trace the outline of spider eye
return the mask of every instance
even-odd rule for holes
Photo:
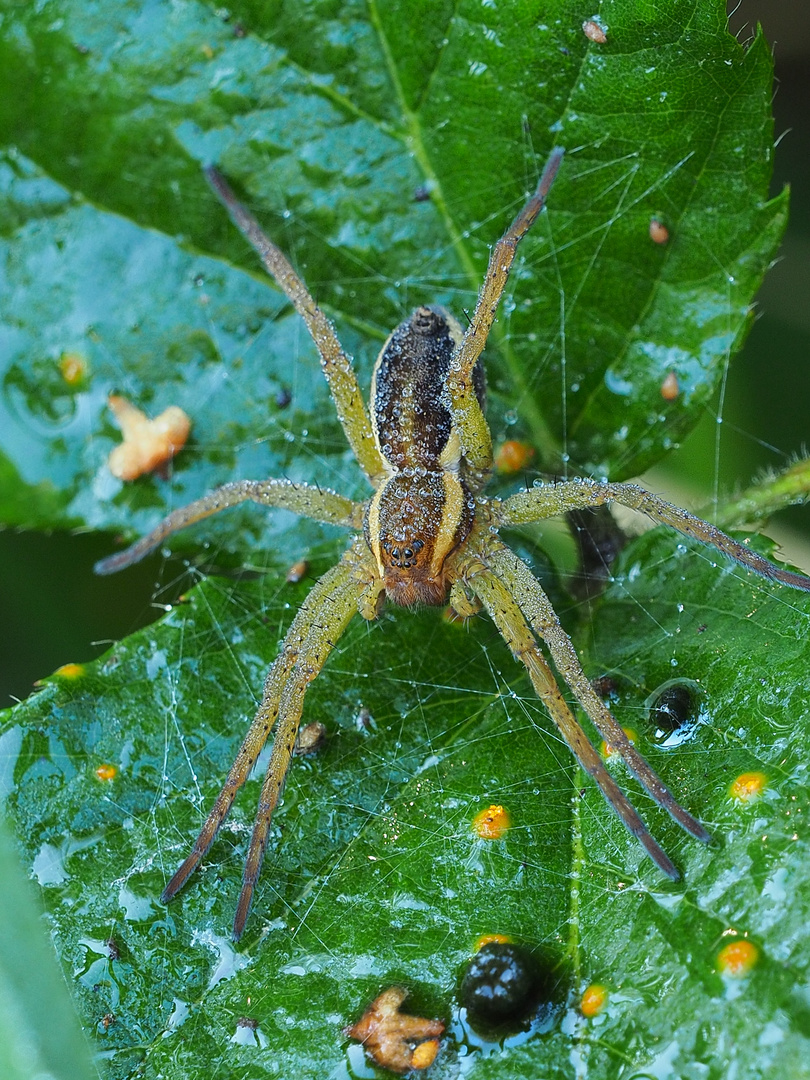
[[[425,547],[425,542],[420,539],[411,540],[408,546],[393,545],[390,540],[382,543],[381,548],[389,557],[390,565],[398,569],[410,569],[416,566],[418,553]]]

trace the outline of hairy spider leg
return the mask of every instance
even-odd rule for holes
[[[459,560],[459,568],[465,583],[481,601],[515,657],[526,667],[535,690],[566,742],[585,771],[591,775],[625,826],[639,841],[659,868],[673,880],[680,879],[680,873],[666,854],[653,838],[643,820],[606,768],[600,756],[571,712],[518,604],[497,574],[478,559]]]
[[[260,481],[239,481],[226,484],[203,497],[169,514],[152,531],[123,551],[99,561],[94,565],[94,573],[101,575],[112,574],[139,561],[161,544],[168,536],[188,526],[240,503],[252,501],[262,505],[285,509],[314,520],[356,530],[362,528],[364,504],[355,502],[338,494],[331,490],[286,480],[269,479]]]
[[[262,790],[246,863],[242,889],[234,923],[234,938],[238,939],[243,932],[266,845],[272,814],[281,793],[291,760],[307,687],[320,671],[329,654],[353,616],[357,614],[363,588],[357,572],[369,559],[356,542],[338,564],[320,578],[297,613],[288,631],[280,652],[267,677],[261,702],[224,784],[207,817],[190,853],[164,889],[161,899],[165,904],[175,896],[206,854],[232,806],[235,796],[246,780],[274,725],[280,717]]]
[[[358,558],[367,561],[357,542],[335,568],[323,577],[324,587],[316,586],[318,594],[312,607],[313,614],[306,638],[300,645],[296,660],[282,691],[278,708],[278,720],[270,758],[261,791],[253,830],[244,867],[243,880],[233,925],[233,937],[237,941],[244,930],[265,852],[272,815],[280,797],[291,762],[302,714],[304,697],[309,685],[319,674],[329,654],[358,610],[360,588],[355,571]]]
[[[515,218],[510,226],[492,250],[485,278],[470,325],[453,357],[447,377],[446,388],[455,423],[460,431],[462,452],[472,473],[478,473],[481,487],[492,466],[492,446],[491,435],[476,394],[473,379],[473,371],[485,345],[520,242],[540,214],[560,166],[564,153],[563,147],[556,147],[551,151],[535,192]]]
[[[527,565],[503,543],[494,539],[487,544],[486,563],[506,585],[535,632],[546,642],[556,667],[607,744],[620,755],[649,793],[688,833],[705,843],[711,842],[711,836],[701,823],[680,805],[658,775],[639,752],[594,690],[583,670],[572,642],[563,629],[549,599]]]
[[[543,484],[511,496],[501,503],[493,503],[496,519],[503,526],[536,522],[546,518],[561,515],[570,510],[581,509],[616,502],[644,513],[658,523],[665,524],[685,535],[714,547],[746,568],[769,580],[776,581],[798,590],[810,591],[810,578],[802,574],[783,569],[733,539],[713,525],[666,501],[637,485],[621,483],[604,483],[580,479],[552,484]]]
[[[384,464],[374,439],[368,412],[350,359],[343,349],[333,328],[284,254],[263,232],[255,218],[241,205],[220,173],[212,166],[203,170],[210,185],[227,210],[233,222],[260,256],[266,268],[302,317],[319,353],[321,366],[328,383],[340,422],[356,459],[373,486],[385,472]]]

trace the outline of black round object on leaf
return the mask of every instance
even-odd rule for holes
[[[468,1011],[481,1019],[494,1023],[523,1017],[532,1007],[538,987],[538,978],[536,966],[531,956],[524,950],[514,944],[493,942],[483,946],[470,962],[462,982],[460,999]]]

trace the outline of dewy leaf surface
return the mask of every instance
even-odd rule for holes
[[[524,246],[488,354],[495,435],[503,437],[512,423],[541,450],[540,466],[624,477],[645,468],[692,427],[745,329],[749,304],[785,224],[785,200],[766,201],[772,151],[770,54],[760,37],[746,50],[726,33],[721,3],[690,0],[661,5],[619,2],[602,6],[608,43],[594,44],[582,32],[582,10],[571,2],[433,5],[333,3],[231,5],[64,2],[22,5],[0,2],[0,190],[3,194],[0,320],[0,512],[8,522],[39,525],[74,524],[137,532],[164,507],[235,476],[307,472],[316,453],[323,473],[345,473],[344,442],[329,415],[311,346],[274,289],[235,270],[236,263],[256,274],[258,260],[229,225],[201,177],[203,162],[219,164],[333,315],[366,384],[374,352],[389,331],[417,302],[442,301],[458,313],[472,307],[491,246],[533,185],[552,143],[569,149],[548,210]],[[154,413],[175,402],[193,416],[194,443],[176,464],[173,486],[150,479],[124,492],[110,482],[103,464],[116,437],[104,401],[115,389]],[[66,354],[86,362],[86,377],[68,385],[59,365]],[[663,220],[672,238],[661,246],[648,236],[651,218]],[[667,405],[659,389],[672,371],[682,393]],[[293,403],[283,415],[275,402],[286,387]]]
[[[286,566],[307,553],[313,577],[337,559],[342,544],[327,530],[280,513],[218,518],[181,540],[186,550],[239,559],[254,580],[207,579],[158,624],[120,643],[96,664],[58,674],[6,717],[0,759],[4,795],[34,877],[41,883],[62,961],[109,1077],[338,1077],[375,1075],[341,1033],[384,985],[409,985],[412,1011],[449,1023],[433,1077],[597,1077],[809,1075],[807,764],[807,602],[655,534],[632,544],[592,619],[578,620],[588,675],[612,675],[615,712],[678,795],[717,835],[713,850],[687,839],[616,769],[685,878],[666,885],[572,763],[518,668],[486,619],[450,626],[435,612],[386,614],[374,625],[354,624],[307,696],[306,720],[325,722],[330,736],[320,756],[296,762],[279,811],[248,932],[237,950],[228,939],[259,782],[251,779],[197,877],[168,909],[156,900],[221,784],[274,654],[307,588],[283,583]],[[177,3],[0,5],[0,123],[3,205],[0,510],[4,521],[142,532],[172,507],[237,476],[286,475],[364,494],[332,412],[313,349],[201,182],[200,163],[217,160],[331,314],[365,381],[384,334],[419,301],[471,308],[491,244],[523,200],[554,140],[569,150],[549,211],[524,246],[488,357],[495,437],[516,429],[539,445],[545,465],[630,475],[687,431],[722,372],[782,227],[785,201],[765,202],[770,165],[770,56],[761,38],[746,52],[726,34],[719,3],[602,5],[608,44],[589,43],[574,4],[254,4]],[[459,977],[479,935],[494,931],[523,942],[551,968],[555,1008],[536,1030],[489,1043],[470,1031],[458,1006]],[[172,478],[117,487],[103,465],[116,438],[104,401],[115,388],[152,413],[178,403],[194,418],[193,442],[175,462]],[[681,746],[656,746],[643,701],[678,674],[701,687],[701,723]],[[760,963],[739,982],[718,975],[716,953],[736,934],[758,945]],[[492,802],[507,806],[514,824],[503,841],[476,841],[470,820]],[[769,781],[759,803],[731,803],[729,782],[753,769]],[[611,994],[604,1014],[586,1021],[577,1009],[583,987],[595,980]],[[71,387],[59,368],[64,354],[79,354],[88,373]],[[647,234],[652,215],[668,223],[671,243],[656,247]],[[659,385],[675,369],[683,393],[667,406]]]
[[[791,1076],[806,1077],[810,1050],[805,994],[810,964],[807,740],[810,693],[806,664],[809,601],[742,574],[656,531],[629,547],[589,633],[586,671],[613,677],[615,713],[675,792],[710,825],[718,843],[710,850],[687,838],[643,797],[621,767],[616,772],[685,874],[680,884],[663,881],[586,780],[577,774],[516,665],[483,618],[463,630],[428,612],[354,625],[307,698],[306,718],[325,722],[330,735],[324,752],[293,767],[245,940],[236,951],[228,938],[259,781],[250,781],[204,865],[177,902],[163,909],[156,897],[184,853],[226,770],[268,661],[305,589],[280,584],[279,567],[251,585],[208,580],[158,624],[121,643],[95,665],[58,675],[10,714],[2,742],[5,788],[30,865],[43,887],[55,936],[87,1022],[104,1050],[106,1075],[187,1077],[367,1075],[359,1048],[347,1048],[340,1032],[384,985],[411,986],[415,1012],[448,1020],[449,1034],[435,1076],[505,1077],[538,1075],[626,1077],[698,1069],[710,1076],[768,1076],[788,1060]],[[554,973],[556,1013],[532,1038],[512,1035],[501,1049],[470,1032],[458,1005],[459,976],[479,934],[501,932],[539,951]],[[699,724],[681,745],[660,745],[643,702],[676,676],[700,687]],[[746,979],[723,978],[716,959],[723,943],[740,937],[757,945],[760,961]],[[513,827],[502,841],[477,841],[470,826],[476,813],[495,802],[508,808]],[[743,804],[728,797],[732,780],[749,770],[763,773],[768,785],[759,801]],[[605,1014],[589,1022],[576,1010],[581,992],[593,980],[612,994]],[[98,768],[113,765],[115,775],[99,779]]]

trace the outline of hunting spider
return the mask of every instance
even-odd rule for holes
[[[451,604],[461,616],[472,615],[483,606],[517,659],[525,666],[534,687],[564,739],[624,823],[662,871],[674,880],[680,875],[607,769],[565,700],[537,641],[542,638],[558,671],[607,744],[619,754],[654,799],[694,838],[707,842],[710,834],[674,797],[631,742],[592,687],[548,599],[529,567],[498,538],[498,528],[540,521],[570,511],[617,502],[717,549],[766,578],[810,592],[810,579],[775,566],[705,522],[633,484],[574,480],[541,484],[500,501],[480,496],[492,468],[491,435],[483,415],[484,373],[479,363],[518,245],[542,209],[564,152],[553,150],[537,188],[493,250],[472,320],[466,332],[442,307],[422,305],[393,331],[380,353],[373,371],[369,417],[351,364],[328,321],[286,259],[237,200],[217,170],[206,169],[206,179],[305,322],[315,343],[345,436],[375,493],[364,502],[355,502],[332,491],[286,480],[235,481],[170,514],[148,535],[123,552],[99,562],[97,573],[113,573],[139,560],[176,531],[244,500],[281,508],[358,533],[338,563],[319,579],[294,619],[266,679],[262,701],[221,790],[189,854],[162,893],[164,903],[174,897],[206,854],[275,724],[276,730],[247,856],[233,930],[236,940],[243,933],[267,842],[270,823],[290,765],[306,691],[354,615],[375,620],[385,598],[402,607]]]

